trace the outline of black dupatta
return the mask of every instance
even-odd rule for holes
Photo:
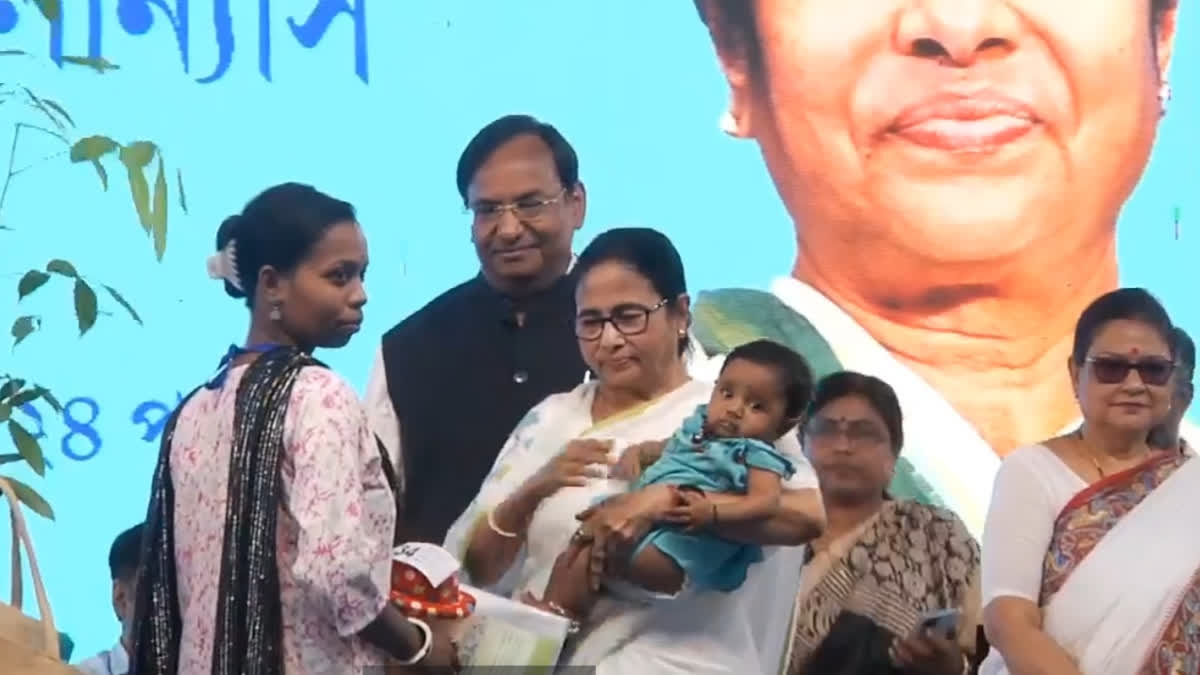
[[[211,670],[212,675],[283,675],[281,603],[278,572],[276,531],[281,494],[280,464],[284,449],[284,425],[292,388],[302,367],[322,365],[312,357],[292,348],[278,348],[261,355],[249,367],[238,387],[231,454]],[[185,399],[165,427],[151,493],[136,603],[134,644],[131,662],[131,675],[177,675],[181,627],[175,560],[174,497],[169,461],[176,420]]]

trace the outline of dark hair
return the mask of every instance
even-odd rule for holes
[[[216,249],[221,252],[233,239],[236,272],[241,288],[225,281],[225,290],[233,298],[246,298],[248,307],[253,305],[258,275],[261,268],[268,265],[286,274],[300,264],[331,226],[356,220],[354,207],[350,204],[327,195],[308,185],[296,183],[285,183],[268,188],[248,202],[242,212],[226,219],[217,231]]]
[[[108,561],[112,580],[130,580],[136,575],[140,561],[143,539],[144,523],[139,523],[119,534],[115,539],[110,549]]]
[[[1141,322],[1154,329],[1168,345],[1172,358],[1176,355],[1172,323],[1164,307],[1144,288],[1120,288],[1100,296],[1084,309],[1076,324],[1071,360],[1077,365],[1083,364],[1096,336],[1108,322],[1116,320],[1127,320]]]
[[[582,279],[590,270],[603,263],[616,262],[626,265],[648,281],[659,295],[672,307],[677,306],[678,297],[687,292],[683,263],[677,249],[665,235],[651,228],[628,227],[611,229],[596,236],[578,257],[574,271],[577,279]],[[686,335],[679,338],[678,349],[680,355],[686,353],[690,341]]]
[[[782,383],[786,399],[785,416],[789,419],[798,418],[806,409],[812,400],[814,391],[814,376],[808,363],[800,354],[781,344],[767,339],[759,339],[736,347],[728,354],[721,368],[721,373],[733,361],[740,359],[775,370]]]
[[[573,189],[579,182],[578,158],[573,148],[555,127],[528,115],[506,115],[484,126],[469,142],[459,157],[456,172],[456,181],[458,191],[465,204],[469,186],[479,169],[500,147],[519,136],[534,135],[541,139],[550,150],[560,182],[565,189]]]
[[[1178,370],[1178,380],[1189,382],[1193,379],[1195,367],[1195,344],[1188,334],[1181,328],[1174,326],[1171,333],[1172,351]]]
[[[841,371],[830,374],[818,381],[812,403],[809,409],[809,418],[834,401],[849,396],[859,396],[866,400],[869,404],[882,419],[888,432],[893,452],[898,456],[904,444],[903,427],[903,417],[899,401],[893,388],[885,381],[877,377],[852,371]]]

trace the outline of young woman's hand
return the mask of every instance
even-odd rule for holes
[[[458,627],[457,622],[451,619],[433,619],[427,621],[433,634],[430,652],[417,666],[423,669],[432,668],[447,668],[454,672],[458,672],[461,668],[459,659],[458,646],[455,638]]]

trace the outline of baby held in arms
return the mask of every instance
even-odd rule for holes
[[[762,548],[727,540],[710,531],[716,525],[748,524],[772,518],[779,507],[783,483],[795,470],[793,463],[772,445],[783,435],[795,429],[805,408],[812,381],[811,371],[801,355],[777,343],[761,339],[734,349],[725,360],[708,404],[700,406],[668,440],[639,443],[626,450],[622,460],[626,473],[640,473],[630,486],[631,491],[661,483],[675,488],[681,503],[668,516],[667,522],[654,527],[637,546],[623,576],[629,581],[648,590],[671,593],[686,584],[696,590],[733,591],[745,582],[749,566],[763,559]],[[738,494],[737,500],[709,501],[706,493]]]

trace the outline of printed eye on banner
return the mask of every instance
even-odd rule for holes
[[[77,396],[66,401],[63,406],[62,421],[67,430],[59,442],[61,454],[68,459],[81,462],[95,458],[104,446],[104,441],[97,427],[102,417],[101,406],[93,396]],[[172,406],[158,400],[147,400],[135,406],[129,417],[130,424],[143,442],[157,443],[171,414],[183,401],[183,393],[177,392],[176,403]],[[29,432],[39,441],[48,437],[42,412],[31,404],[23,404],[19,409],[33,424]]]
[[[60,68],[64,62],[82,62],[76,49],[64,49],[64,24],[72,22],[72,35],[82,33],[74,24],[86,21],[86,64],[101,70],[116,67],[104,58],[106,2],[115,3],[118,26],[128,35],[139,36],[148,33],[160,18],[174,33],[184,73],[192,74],[191,49],[194,39],[211,39],[215,44],[216,62],[209,74],[195,78],[198,83],[207,84],[218,81],[228,72],[234,55],[235,31],[238,45],[253,44],[251,38],[256,39],[259,72],[266,81],[272,81],[272,27],[271,0],[258,0],[258,25],[235,25],[231,11],[232,0],[74,0],[62,3],[60,19],[49,23],[49,55]],[[294,39],[307,50],[317,47],[337,19],[344,14],[353,23],[355,75],[364,83],[368,82],[368,67],[366,21],[366,0],[319,0],[306,17],[288,16],[286,22]],[[22,12],[44,25],[45,21],[34,4],[13,0],[0,0],[0,35],[14,32],[20,20]]]

